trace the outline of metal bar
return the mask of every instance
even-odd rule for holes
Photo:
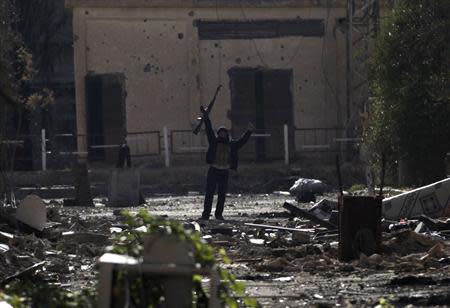
[[[333,138],[334,142],[360,142],[364,139],[360,138]]]
[[[93,149],[100,148],[113,148],[120,147],[120,145],[118,144],[114,145],[97,145],[91,146],[89,147]]]
[[[329,149],[330,147],[330,145],[304,145],[300,147],[303,149]]]
[[[292,228],[277,226],[261,224],[247,223],[245,223],[245,226],[255,227],[257,228],[270,229],[287,231],[294,232],[298,232],[305,233],[309,234],[314,233],[315,229],[300,229]]]
[[[22,144],[25,142],[22,140],[3,140],[5,141],[1,141],[0,143],[5,144]]]
[[[46,166],[46,157],[47,153],[46,148],[46,133],[45,129],[42,129],[41,132],[41,153],[42,167],[42,171],[46,171],[47,167]]]
[[[165,161],[165,165],[166,167],[170,167],[170,157],[169,148],[168,131],[167,126],[164,126],[163,130],[164,144]]]
[[[273,135],[269,134],[253,134],[250,136],[255,138],[262,137],[264,138],[266,137],[270,137]]]
[[[284,124],[284,140],[285,160],[285,165],[289,165],[289,146],[288,129],[288,125],[286,124]]]
[[[347,17],[348,25],[346,39],[346,72],[347,70],[346,79],[346,88],[347,102],[346,111],[347,121],[349,121],[351,116],[351,111],[350,109],[353,103],[352,94],[353,87],[352,83],[353,73],[353,51],[352,53],[353,44],[353,0],[347,0]]]

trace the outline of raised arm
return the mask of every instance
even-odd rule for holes
[[[247,131],[238,139],[235,142],[236,145],[238,149],[244,146],[248,141],[251,136],[254,129],[254,127],[252,123],[249,123]]]

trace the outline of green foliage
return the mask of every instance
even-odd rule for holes
[[[370,123],[366,133],[366,140],[378,160],[383,152],[391,162],[400,159],[411,162],[414,170],[416,170],[417,184],[441,178],[445,175],[442,165],[446,152],[450,150],[450,33],[450,0],[402,0],[388,15],[383,22],[371,62],[371,88],[375,98],[370,111]]]
[[[170,235],[193,244],[194,250],[194,257],[199,266],[215,268],[221,280],[218,292],[218,296],[226,307],[259,307],[258,301],[247,296],[245,290],[245,285],[237,280],[233,275],[226,270],[218,266],[218,261],[227,264],[231,263],[224,249],[217,250],[203,242],[199,234],[195,232],[186,231],[180,223],[173,221],[156,218],[152,216],[145,210],[140,210],[137,215],[133,215],[128,212],[123,212],[124,221],[127,226],[126,230],[115,236],[115,244],[107,249],[112,252],[137,257],[142,257],[143,249],[143,240],[145,236],[154,235]],[[97,295],[95,289],[85,289],[80,292],[69,292],[57,286],[51,285],[38,275],[30,279],[25,279],[11,283],[0,294],[0,300],[5,300],[15,308],[34,307],[64,308],[75,307],[95,307],[97,300]],[[163,295],[162,282],[157,275],[130,274],[125,272],[119,272],[117,281],[113,285],[112,294],[119,294],[125,290],[129,290],[130,307],[157,307]],[[209,299],[207,293],[203,288],[201,275],[193,275],[193,296],[194,302],[193,307],[207,307]],[[120,295],[116,298],[121,299]]]
[[[15,4],[19,17],[16,28],[21,35],[25,44],[34,56],[35,67],[40,78],[46,81],[49,79],[56,63],[68,49],[72,49],[72,37],[69,31],[64,30],[70,27],[71,18],[68,17],[69,11],[64,9],[64,1],[56,0],[15,0]]]
[[[79,307],[90,308],[96,307],[96,291],[93,289],[85,289],[79,292],[69,292],[59,287],[51,285],[41,277],[38,275],[30,279],[26,279],[19,282],[17,281],[6,286],[3,295],[0,291],[0,300],[4,300],[15,308],[36,307],[61,308],[72,308]]]
[[[23,17],[17,9],[17,1],[13,0],[2,0],[0,3],[0,196],[2,199],[4,194],[10,194],[11,186],[9,176],[5,173],[14,170],[14,163],[17,144],[12,144],[4,143],[4,139],[16,139],[24,127],[23,122],[23,116],[26,109],[33,109],[38,106],[44,107],[54,102],[53,92],[46,88],[39,91],[33,91],[31,85],[36,76],[36,71],[33,59],[33,55],[25,45],[23,40],[23,36],[18,29]],[[31,5],[34,1],[26,1]],[[30,18],[28,22],[37,20]]]
[[[143,238],[150,235],[173,236],[183,241],[189,241],[194,249],[194,258],[199,266],[209,268],[216,268],[221,281],[218,297],[229,307],[258,307],[258,302],[254,299],[246,296],[245,290],[245,286],[242,282],[238,282],[234,276],[226,270],[217,266],[217,260],[226,264],[230,264],[231,262],[224,249],[215,250],[212,246],[206,244],[201,238],[199,233],[191,231],[186,231],[179,222],[157,218],[150,215],[146,210],[142,209],[135,216],[125,211],[122,214],[128,227],[126,230],[116,236],[115,243],[109,250],[114,253],[125,254],[135,257],[142,257],[143,249]],[[144,285],[146,290],[152,290],[149,307],[157,306],[163,294],[158,276],[152,275],[144,277],[142,280],[132,280],[135,282],[130,285],[130,291],[133,302],[139,302],[143,300],[139,298],[141,293],[142,285]],[[205,305],[208,301],[208,296],[201,283],[201,276],[195,275],[193,280],[194,282],[193,295],[195,302],[194,306],[199,307],[206,307]]]
[[[367,187],[363,184],[353,184],[348,190],[348,192],[353,193],[357,191],[360,191],[365,189]]]
[[[380,298],[379,300],[379,304],[374,308],[395,308],[395,306],[394,305],[390,303],[390,299],[382,298]]]

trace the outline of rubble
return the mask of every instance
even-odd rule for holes
[[[185,229],[199,234],[200,238],[218,248],[223,247],[232,261],[227,267],[240,279],[246,280],[250,294],[258,296],[272,290],[273,297],[261,297],[262,307],[281,307],[280,298],[287,305],[295,307],[298,302],[297,291],[299,286],[312,296],[305,296],[305,303],[314,304],[313,294],[319,294],[332,303],[338,302],[335,289],[346,299],[362,301],[367,306],[374,307],[381,296],[357,295],[366,292],[357,285],[376,290],[374,294],[391,294],[390,288],[407,288],[411,286],[432,285],[436,288],[427,291],[430,297],[449,288],[438,275],[447,273],[450,268],[450,245],[445,234],[447,221],[443,219],[425,218],[405,221],[406,228],[386,228],[382,234],[380,251],[373,254],[360,253],[355,260],[345,262],[339,261],[337,226],[325,224],[331,228],[324,227],[323,223],[334,209],[335,203],[329,197],[315,205],[293,205],[315,218],[311,220],[304,215],[297,217],[289,214],[283,206],[286,196],[237,196],[228,197],[235,206],[227,209],[230,217],[226,222],[212,220],[202,224],[192,221],[197,217],[203,196],[193,196],[161,199],[161,197],[147,200],[148,207],[155,215],[173,217],[183,222]],[[0,224],[0,247],[6,247],[10,249],[0,253],[0,281],[7,279],[26,279],[14,275],[43,262],[41,266],[29,272],[28,276],[41,275],[47,280],[73,290],[88,286],[96,287],[98,268],[96,262],[114,237],[127,228],[121,217],[113,214],[116,208],[72,207],[65,208],[56,202],[50,202],[46,209],[58,213],[60,224],[51,229],[59,236],[50,237],[46,234],[27,234],[7,224]],[[418,282],[397,279],[422,274],[432,280],[420,278]],[[407,297],[401,294],[397,297],[405,301]],[[290,278],[285,282],[286,272]],[[97,202],[106,202],[99,198]],[[132,212],[138,208],[129,208]]]
[[[337,229],[337,226],[328,221],[317,216],[309,210],[305,210],[289,202],[285,202],[283,206],[285,209],[289,210],[292,214],[296,216],[303,217],[326,228],[331,229]]]
[[[17,208],[16,215],[16,219],[21,222],[39,231],[43,231],[45,227],[47,220],[47,212],[46,207],[44,203],[41,198],[35,195],[29,195],[23,200],[22,200]]]
[[[432,218],[447,217],[450,215],[450,206],[449,202],[450,198],[450,178],[447,178],[438,182],[412,190],[383,200],[383,216],[384,218],[396,221],[406,218],[408,219],[419,216],[423,214]]]

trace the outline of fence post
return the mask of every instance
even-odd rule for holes
[[[167,126],[164,126],[163,129],[164,147],[165,163],[165,167],[170,167],[170,157],[169,148],[168,131]]]
[[[42,166],[42,171],[46,171],[47,167],[46,169],[46,133],[45,129],[41,129],[41,150],[42,156],[41,154]]]
[[[288,165],[289,165],[289,136],[288,125],[286,124],[284,124],[284,146],[285,156],[284,154],[285,164]]]

